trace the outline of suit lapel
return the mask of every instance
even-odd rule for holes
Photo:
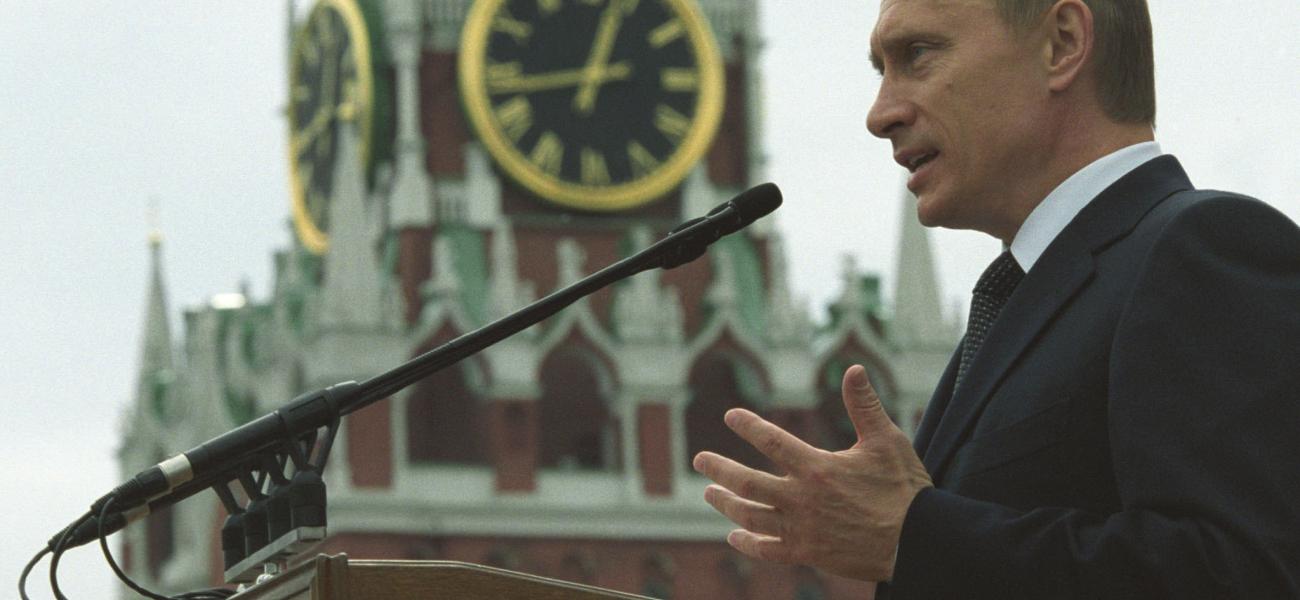
[[[1059,310],[1093,275],[1093,262],[1090,255],[1070,247],[1070,259],[1054,265],[1050,276],[1042,276],[1046,271],[1039,271],[1037,265],[1017,288],[988,332],[985,341],[973,358],[962,385],[956,389],[948,408],[940,420],[926,458],[926,469],[934,476],[940,474],[956,448],[965,438],[967,430],[974,424],[997,385],[1036,335]]]
[[[1131,230],[1150,209],[1174,192],[1192,187],[1183,171],[1173,156],[1162,156],[1135,169],[1099,195],[1059,234],[1012,295],[989,331],[984,343],[973,359],[962,386],[949,394],[950,400],[925,440],[924,464],[934,480],[939,481],[951,457],[964,440],[1000,383],[1031,343],[1052,319],[1092,278],[1095,266],[1094,254]],[[917,437],[918,449],[927,423],[934,420],[928,412]]]

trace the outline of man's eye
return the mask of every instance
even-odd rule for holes
[[[914,60],[918,59],[925,53],[932,49],[931,48],[924,46],[915,45],[909,47],[908,51],[910,60]]]

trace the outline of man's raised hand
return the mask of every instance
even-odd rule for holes
[[[712,452],[701,452],[693,459],[694,468],[715,482],[705,490],[705,500],[742,528],[730,533],[726,541],[745,555],[771,561],[809,565],[838,575],[870,581],[888,581],[892,576],[897,546],[908,507],[917,493],[933,483],[904,433],[889,419],[862,366],[854,365],[845,372],[842,390],[844,405],[859,438],[851,448],[834,453],[816,448],[751,412],[734,408],[725,415],[726,424],[787,474],[779,476],[752,469]]]

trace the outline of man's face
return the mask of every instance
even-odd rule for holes
[[[1002,22],[991,0],[883,0],[871,43],[873,64],[884,74],[879,94],[866,120],[871,134],[891,140],[895,159],[911,172],[907,187],[917,196],[919,220],[926,225],[979,230],[1009,241],[1025,217],[1017,207],[1024,204],[1025,181],[1046,158],[1042,135],[1045,103],[1048,93],[1031,36],[1018,35]]]

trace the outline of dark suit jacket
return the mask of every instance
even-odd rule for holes
[[[1167,155],[1144,164],[1103,192],[1061,232],[1014,292],[974,359],[962,387],[953,393],[956,357],[945,373],[917,433],[914,445],[936,484],[917,496],[906,516],[893,583],[880,586],[882,599],[1138,598],[1300,598],[1300,229],[1283,215],[1256,200],[1228,193],[1195,191],[1177,161]]]

